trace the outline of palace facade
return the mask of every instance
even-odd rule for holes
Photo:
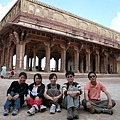
[[[13,56],[16,55],[15,68],[16,71],[26,70],[27,71],[41,71],[50,72],[50,61],[53,57],[55,61],[55,71],[66,72],[64,71],[71,70],[77,72],[86,73],[84,72],[94,71],[98,73],[120,73],[120,33],[108,28],[73,14],[54,7],[40,2],[36,0],[18,0],[1,21],[0,24],[0,65],[6,65],[8,71],[9,70],[13,69]],[[44,71],[41,66],[42,66],[41,61],[44,58],[46,58]],[[36,56],[38,59],[38,66],[36,66]],[[24,64],[26,64],[26,68],[24,68]],[[24,58],[26,55],[26,61]],[[58,67],[60,63],[60,68]]]

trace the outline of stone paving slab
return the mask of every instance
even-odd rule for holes
[[[19,112],[20,113],[16,116],[12,116],[10,113],[8,116],[3,116],[3,106],[6,100],[6,91],[8,88],[10,84],[14,79],[0,79],[0,120],[39,120],[66,120],[67,112],[64,108],[61,113],[55,113],[54,115],[49,114],[49,109],[48,107],[46,112],[40,113],[40,112],[32,116],[28,116],[27,112],[28,108],[26,105],[23,106]],[[79,114],[79,120],[120,120],[120,87],[120,77],[101,77],[103,78],[98,78],[98,80],[102,81],[106,86],[109,92],[110,92],[113,99],[116,100],[117,105],[113,108],[114,115],[100,114],[90,114],[89,112],[85,111],[84,110],[82,106],[80,107]],[[82,85],[82,91],[84,86],[89,80],[87,78],[76,78],[74,79]],[[61,79],[59,78],[57,82],[62,85],[62,84],[67,81],[65,79]],[[47,79],[43,79],[43,83],[45,84],[49,83],[49,80]],[[31,79],[27,79],[27,81],[25,81],[29,84],[32,83],[33,80]],[[101,96],[104,99],[107,97],[102,93]],[[82,101],[84,95],[82,93],[81,98]]]

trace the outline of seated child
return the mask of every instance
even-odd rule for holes
[[[6,116],[8,115],[10,111],[10,107],[13,106],[12,116],[13,115],[17,115],[20,108],[24,103],[24,96],[27,92],[28,86],[25,82],[27,78],[27,74],[25,72],[21,72],[19,75],[19,80],[17,81],[13,81],[7,91],[7,98],[6,102],[4,106],[4,111],[3,115]]]
[[[40,110],[41,111],[45,110],[46,108],[47,107],[42,105],[43,101],[43,95],[45,87],[45,86],[42,82],[42,78],[41,74],[38,74],[38,73],[34,75],[34,82],[28,86],[28,93],[26,99],[27,104],[31,107],[28,111],[27,113],[31,115],[33,115]]]
[[[46,102],[45,102],[48,107],[50,107],[50,114],[54,114],[56,112],[54,111],[61,112],[61,108],[62,96],[61,86],[60,85],[56,83],[57,79],[57,75],[55,73],[51,73],[53,74],[50,74],[49,78],[50,82],[49,85],[48,83],[45,89],[44,96],[46,100]]]

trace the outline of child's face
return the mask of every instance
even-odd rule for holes
[[[70,74],[71,75],[67,75],[67,77],[66,77],[68,82],[70,83],[73,82],[74,78],[74,76]]]
[[[24,75],[21,75],[19,78],[19,83],[21,84],[25,83],[26,79]]]
[[[38,85],[40,84],[42,80],[40,78],[39,79],[37,75],[35,78],[35,84]]]
[[[51,84],[56,84],[57,79],[56,76],[53,76],[52,80],[51,78],[50,80]]]

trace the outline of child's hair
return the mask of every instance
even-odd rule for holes
[[[92,71],[88,73],[88,78],[89,78],[91,73],[92,73],[96,76],[97,76],[95,72],[93,71]]]
[[[49,80],[53,78],[55,76],[57,79],[57,75],[54,73],[53,73],[49,75]]]
[[[67,71],[65,75],[66,77],[71,74],[71,75],[75,76],[74,72],[71,71]]]
[[[34,75],[34,84],[35,82],[35,77],[38,76],[39,80],[40,78],[42,83],[42,78],[41,74],[38,73]]]
[[[25,72],[21,72],[19,75],[20,78],[22,75],[27,79],[27,74]]]

